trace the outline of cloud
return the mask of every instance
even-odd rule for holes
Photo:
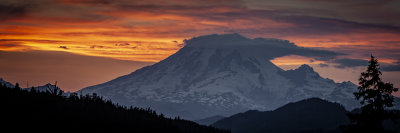
[[[70,49],[66,46],[59,46],[59,48],[64,49]]]
[[[9,50],[13,51],[11,50],[19,51],[23,51],[31,49],[31,47],[29,46],[27,46],[17,42],[1,42],[0,40],[0,50],[11,51]]]
[[[243,51],[243,53],[259,55],[266,57],[270,59],[290,55],[298,55],[308,57],[312,57],[317,60],[326,59],[330,59],[334,58],[339,55],[344,55],[344,54],[336,52],[326,50],[322,50],[314,49],[310,48],[300,47],[291,42],[287,40],[276,39],[266,38],[257,38],[251,39],[235,33],[236,34],[215,34],[196,37],[188,40],[184,40],[185,46],[186,47],[210,48],[215,49],[221,48],[222,49],[227,49],[225,48],[234,49],[239,51]]]
[[[0,42],[27,42],[42,43],[49,43],[53,44],[60,43],[71,43],[72,41],[55,40],[51,40],[37,39],[0,39]]]
[[[393,65],[383,66],[381,67],[382,71],[400,71],[400,64],[395,64],[397,65]]]
[[[89,47],[92,49],[97,48],[104,48],[106,46],[98,45],[93,45]]]
[[[292,41],[303,47],[321,47],[317,50],[333,51],[337,53],[346,53],[351,54],[352,58],[360,58],[353,55],[365,53],[355,52],[360,48],[352,47],[347,50],[337,49],[333,46],[361,43],[359,44],[367,47],[382,43],[389,44],[380,48],[393,51],[389,53],[379,51],[384,58],[396,58],[400,56],[396,50],[400,50],[398,37],[400,33],[399,25],[393,24],[398,22],[398,17],[389,16],[398,16],[399,10],[390,10],[395,3],[387,1],[380,3],[373,0],[365,2],[358,0],[350,2],[355,8],[341,8],[348,2],[340,1],[299,0],[293,3],[283,0],[279,2],[251,0],[227,0],[219,1],[207,0],[207,2],[195,0],[172,0],[164,3],[157,0],[142,1],[120,0],[64,0],[60,1],[48,0],[37,0],[33,1],[17,0],[12,1],[0,0],[2,16],[22,19],[10,19],[4,25],[0,25],[0,39],[7,35],[6,41],[30,43],[31,42],[40,43],[46,45],[33,45],[34,49],[47,49],[45,47],[51,45],[68,45],[72,53],[78,44],[88,49],[83,54],[93,55],[94,48],[101,48],[90,46],[95,45],[111,46],[115,44],[119,45],[129,41],[130,45],[125,47],[133,51],[127,52],[121,47],[113,49],[103,47],[102,52],[116,50],[126,53],[153,51],[158,50],[154,48],[163,47],[159,50],[178,49],[184,46],[172,41],[177,40],[183,40],[194,36],[218,33],[239,33],[249,37],[259,37],[278,38]],[[389,6],[387,10],[379,10],[373,16],[389,17],[384,19],[366,20],[365,13],[361,14],[368,7],[375,6],[382,9],[382,5]],[[320,53],[314,59],[326,61],[334,59],[334,53]],[[134,52],[131,48],[137,46],[132,40],[143,42],[151,42],[156,40],[165,44],[150,44],[146,46],[139,46]],[[307,56],[313,56],[318,52],[313,50],[312,55],[298,49],[296,54]],[[174,52],[158,51],[165,53],[165,57],[159,58],[152,61],[161,60]],[[42,40],[38,38],[50,38],[55,40]],[[31,40],[27,39],[16,40],[15,38],[32,38]],[[362,18],[353,18],[358,15]],[[111,45],[108,41],[114,41]],[[82,49],[76,53],[82,53]],[[382,11],[388,12],[384,15]],[[357,10],[362,7],[361,11]],[[51,36],[48,31],[52,32]],[[103,56],[98,54],[95,56]]]
[[[321,63],[317,65],[320,67],[329,67],[329,65],[324,63]]]
[[[324,49],[339,52],[348,53],[350,58],[359,59],[365,59],[369,57],[372,54],[377,57],[381,60],[385,62],[393,62],[391,61],[386,61],[389,60],[398,60],[400,57],[400,42],[396,42],[394,41],[389,43],[389,42],[384,39],[381,39],[384,41],[373,41],[355,42],[347,42],[347,44],[351,43],[349,44],[351,45],[342,45],[326,48],[318,48],[320,49]],[[346,40],[340,40],[342,41],[336,43],[346,43]],[[370,37],[371,41],[372,40],[376,39],[374,37]]]
[[[112,0],[65,0],[62,2],[71,4],[75,3],[86,4],[93,5],[91,4],[96,5],[103,5],[101,4],[107,5],[112,3],[114,1]]]
[[[400,2],[393,0],[367,0],[369,1],[361,0],[354,0],[350,1],[340,0],[331,1],[325,0],[295,0],[297,1],[285,0],[276,1],[268,0],[250,0],[248,4],[250,9],[258,9],[260,10],[265,9],[276,10],[280,11],[285,10],[287,15],[306,16],[311,16],[328,18],[346,20],[361,23],[371,23],[389,25],[395,25],[400,26],[400,20],[397,16],[400,14],[400,10],[397,10],[397,8],[400,4]]]
[[[0,3],[0,21],[4,21],[10,19],[22,17],[26,15],[28,11],[29,5],[25,4],[20,4],[14,5],[16,4],[10,4]]]
[[[115,44],[115,46],[129,46],[131,44],[127,43],[118,43],[120,44]]]
[[[277,21],[294,24],[295,26],[290,28],[282,29],[284,34],[297,35],[301,34],[308,35],[316,35],[320,34],[329,35],[333,34],[354,33],[361,33],[366,31],[370,31],[383,32],[381,31],[400,33],[400,27],[396,26],[387,25],[379,24],[368,24],[355,22],[344,20],[319,17],[303,16],[283,16],[279,15],[275,18]]]
[[[16,44],[0,44],[0,48],[7,48],[20,47],[24,45]]]
[[[337,68],[348,68],[352,67],[367,66],[368,64],[368,60],[356,59],[342,58],[344,59],[336,59],[331,62],[338,64],[334,66]]]
[[[381,70],[384,71],[400,71],[400,61],[399,61],[397,62],[396,62],[392,64],[384,64],[381,66]]]

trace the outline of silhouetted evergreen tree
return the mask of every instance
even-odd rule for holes
[[[17,89],[21,89],[19,85],[19,83],[16,83],[14,88]]]
[[[348,114],[349,117],[352,123],[349,125],[341,127],[343,132],[352,132],[350,133],[359,132],[367,133],[370,132],[386,132],[382,126],[382,122],[386,119],[393,118],[394,115],[386,109],[389,107],[393,107],[394,98],[391,93],[398,91],[398,88],[394,88],[392,83],[384,83],[380,77],[382,75],[378,61],[375,57],[371,55],[368,67],[366,71],[361,73],[360,77],[359,82],[358,92],[354,93],[357,100],[359,100],[362,105],[360,114]]]

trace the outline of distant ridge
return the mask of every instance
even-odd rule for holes
[[[206,118],[198,120],[193,121],[201,125],[207,125],[207,126],[212,124],[218,121],[219,120],[226,118],[226,117],[218,115],[217,116],[213,116]]]
[[[349,120],[346,115],[347,111],[339,104],[330,102],[317,98],[311,98],[297,102],[287,104],[273,111],[264,111],[266,112],[252,110],[242,113],[237,114],[232,116],[218,121],[212,125],[212,126],[224,129],[230,129],[234,133],[280,133],[305,132],[317,132],[321,133],[328,132],[332,133],[335,132],[339,132],[338,126],[348,124]]]

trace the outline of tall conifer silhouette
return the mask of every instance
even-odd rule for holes
[[[357,100],[359,100],[362,105],[360,114],[349,114],[349,118],[351,119],[352,123],[349,125],[343,127],[343,132],[385,132],[383,128],[382,123],[384,120],[389,118],[393,116],[389,111],[385,110],[389,107],[393,107],[394,98],[392,93],[398,91],[398,88],[394,88],[392,83],[384,83],[380,77],[382,74],[380,70],[380,66],[377,59],[371,55],[371,59],[370,59],[368,67],[366,71],[361,73],[361,75],[359,79],[359,83],[358,92],[354,93]]]

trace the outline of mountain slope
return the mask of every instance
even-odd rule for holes
[[[0,85],[3,85],[10,88],[14,88],[15,86],[9,82],[8,82],[4,80],[2,79],[4,78],[0,78]]]
[[[356,86],[350,82],[336,83],[329,79],[322,78],[310,67],[306,65],[294,70],[285,71],[268,61],[274,58],[294,53],[304,56],[318,56],[329,57],[337,55],[336,53],[299,47],[285,40],[260,38],[250,39],[237,34],[227,34],[225,35],[212,35],[197,37],[185,41],[185,46],[176,53],[165,59],[153,65],[145,67],[127,75],[119,77],[106,83],[88,87],[79,91],[84,94],[91,93],[95,93],[124,105],[131,105],[143,107],[150,107],[160,111],[170,116],[180,116],[187,119],[195,120],[217,115],[229,116],[233,114],[251,109],[264,110],[271,110],[281,106],[290,102],[312,97],[318,97],[339,102],[344,105],[349,109],[353,109],[360,104],[353,99],[352,92],[356,90]],[[316,53],[316,55],[310,55],[310,53]]]
[[[223,129],[230,129],[234,133],[266,133],[264,132],[273,133],[280,133],[303,132],[339,132],[338,127],[341,125],[348,124],[349,120],[346,115],[347,111],[339,104],[330,102],[316,98],[312,98],[297,102],[288,104],[284,106],[273,111],[268,111],[264,112],[258,111],[248,111],[244,113],[240,113],[216,122],[212,126]]]

